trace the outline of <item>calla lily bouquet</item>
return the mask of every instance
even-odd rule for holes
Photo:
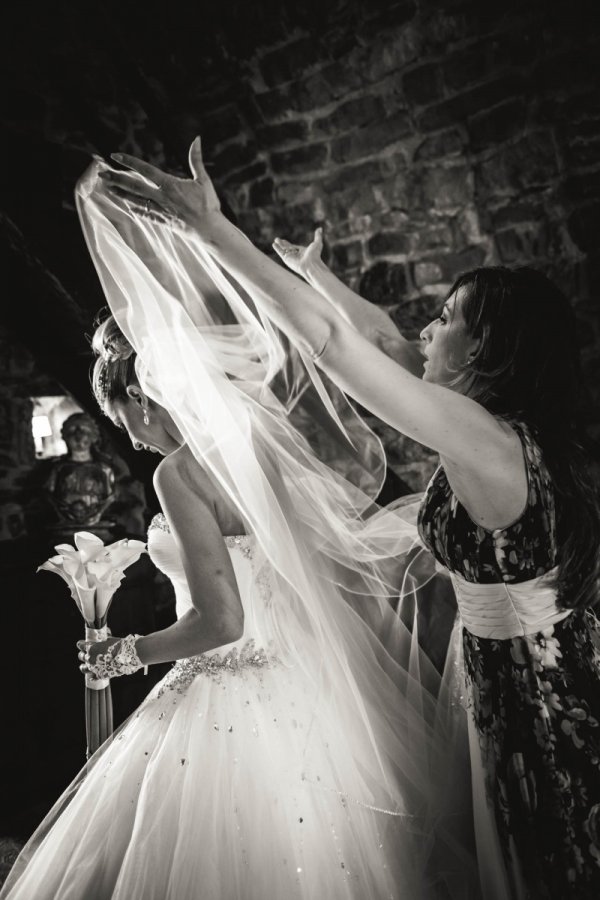
[[[123,539],[106,546],[95,534],[79,532],[74,535],[75,546],[61,544],[54,547],[58,555],[52,557],[40,566],[37,571],[48,571],[59,575],[67,584],[74,600],[85,621],[87,641],[92,643],[106,640],[108,636],[107,617],[113,596],[125,575],[125,569],[136,561],[147,548],[142,541]],[[111,735],[113,728],[110,683],[109,679],[97,679],[86,673],[86,724],[88,757]]]

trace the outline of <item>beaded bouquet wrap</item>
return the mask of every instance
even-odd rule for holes
[[[74,535],[75,548],[68,544],[56,545],[57,555],[52,557],[40,566],[37,571],[48,571],[59,575],[67,584],[74,600],[85,621],[85,641],[91,643],[103,641],[108,638],[107,617],[114,594],[125,575],[125,569],[136,561],[147,548],[142,541],[123,539],[107,546],[95,535],[85,532],[79,532]],[[85,708],[86,718],[87,753],[88,759],[113,732],[112,698],[109,679],[86,674]]]

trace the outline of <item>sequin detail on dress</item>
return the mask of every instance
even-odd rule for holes
[[[252,550],[254,539],[252,535],[228,535],[224,537],[226,544],[229,548],[235,547],[239,547],[244,556],[250,558],[252,555]],[[148,527],[148,531],[155,529],[161,530],[166,533],[172,533],[168,521],[163,513],[158,513],[152,519]]]
[[[273,666],[277,661],[275,655],[270,655],[262,648],[257,648],[253,639],[246,642],[242,647],[236,647],[224,655],[218,653],[201,655],[180,660],[176,663],[163,681],[157,696],[159,697],[167,690],[174,690],[178,693],[184,693],[196,677],[200,675],[209,677],[216,681],[220,681],[224,675],[240,675],[251,669],[258,670]]]

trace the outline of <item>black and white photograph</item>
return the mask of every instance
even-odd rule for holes
[[[0,810],[0,900],[597,900],[600,896],[600,25],[596,3],[550,0],[8,0],[1,16],[0,580],[2,712]]]

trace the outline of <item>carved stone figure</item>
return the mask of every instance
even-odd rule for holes
[[[110,527],[111,523],[102,521],[103,513],[112,502],[115,494],[115,475],[113,467],[93,449],[101,437],[98,427],[92,418],[84,413],[74,413],[65,420],[62,429],[62,436],[68,448],[68,453],[55,461],[45,487],[50,501],[59,518],[59,526],[75,529],[89,529],[93,526]]]

